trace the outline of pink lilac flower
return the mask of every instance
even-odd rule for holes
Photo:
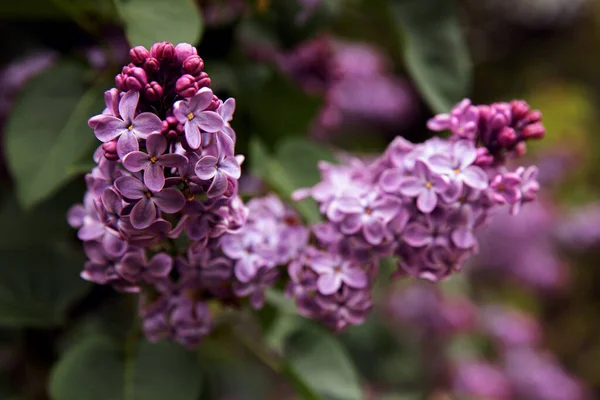
[[[123,258],[117,267],[117,271],[120,276],[133,283],[137,283],[141,281],[151,284],[166,277],[170,272],[172,268],[173,262],[172,258],[166,253],[159,253],[155,255],[149,260],[141,253],[128,253]]]
[[[143,177],[145,185],[152,191],[157,192],[163,189],[165,181],[164,167],[177,168],[182,168],[188,161],[183,155],[177,154],[165,154],[168,146],[166,138],[161,134],[150,134],[146,139],[146,144],[147,153],[136,151],[127,154],[123,159],[123,166],[131,172],[135,172],[144,171]]]
[[[213,103],[213,92],[208,88],[202,88],[192,97],[186,101],[179,101],[174,104],[173,109],[174,115],[180,123],[184,125],[185,136],[187,143],[192,149],[196,149],[200,147],[202,140],[201,132],[217,132],[224,127],[223,120],[219,114],[212,110],[206,110]]]
[[[181,210],[185,203],[185,199],[182,193],[174,188],[168,188],[158,192],[153,192],[137,178],[125,176],[115,180],[115,187],[123,197],[129,201],[131,206],[130,221],[134,228],[139,229],[143,229],[149,227],[156,219],[159,212],[164,212],[170,214],[175,213]]]
[[[195,168],[195,172],[198,177],[203,180],[211,180],[211,183],[207,193],[209,197],[217,197],[222,195],[227,189],[227,177],[235,179],[239,179],[241,175],[241,171],[239,163],[235,157],[222,154],[221,156],[217,157],[210,155],[206,155],[200,158],[196,164]]]
[[[103,142],[107,142],[118,138],[117,145],[117,153],[121,158],[130,152],[139,150],[138,139],[145,139],[152,133],[160,131],[161,121],[158,116],[150,112],[146,112],[135,115],[139,100],[139,93],[134,91],[129,91],[119,100],[119,116],[108,115],[104,114],[94,117],[90,120],[89,124],[94,130],[96,137]]]

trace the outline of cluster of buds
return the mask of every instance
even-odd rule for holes
[[[483,227],[493,210],[504,205],[509,205],[513,214],[518,212],[521,204],[534,200],[538,187],[536,167],[521,167],[509,172],[499,157],[490,159],[490,143],[483,140],[488,132],[487,126],[469,125],[470,134],[464,134],[466,123],[442,116],[437,116],[429,123],[441,125],[441,121],[450,120],[458,133],[447,139],[433,138],[421,144],[413,144],[400,137],[396,138],[382,155],[369,163],[353,158],[341,165],[319,164],[323,180],[312,188],[298,190],[293,197],[298,200],[311,196],[317,202],[326,221],[313,227],[315,248],[309,248],[303,259],[288,266],[292,284],[289,292],[295,299],[303,314],[328,321],[337,329],[363,320],[371,304],[369,290],[380,258],[393,255],[398,257],[397,276],[409,275],[434,281],[438,281],[461,269],[463,264],[479,247],[474,233]],[[456,109],[470,103],[466,99]],[[527,129],[528,124],[520,123],[519,127]],[[489,109],[481,105],[474,110]]]
[[[93,156],[97,166],[86,176],[87,188],[83,204],[74,206],[68,216],[71,226],[79,228],[78,236],[83,242],[88,260],[81,275],[84,279],[101,284],[110,284],[118,290],[141,293],[141,312],[145,332],[151,340],[167,336],[192,347],[210,330],[211,318],[207,302],[213,299],[229,301],[234,297],[233,281],[226,279],[233,262],[222,253],[220,237],[244,227],[248,211],[238,195],[238,182],[244,157],[235,153],[236,135],[229,124],[235,108],[234,99],[221,100],[209,89],[210,80],[203,70],[204,63],[193,46],[183,43],[176,46],[164,42],[155,44],[149,51],[142,47],[135,47],[130,52],[131,62],[115,79],[116,87],[105,92],[106,109],[99,115],[90,118],[89,125],[102,143]]]

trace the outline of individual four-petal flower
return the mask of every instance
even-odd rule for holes
[[[146,139],[146,147],[147,153],[136,151],[127,154],[123,159],[123,166],[132,172],[144,171],[143,176],[144,183],[151,191],[158,192],[164,187],[165,181],[164,167],[181,168],[188,162],[187,158],[183,155],[174,153],[165,155],[168,145],[167,139],[161,134],[157,133],[149,135]]]
[[[139,92],[129,91],[120,99],[118,108],[120,117],[107,114],[103,114],[93,117],[88,121],[88,125],[93,128],[96,136],[101,142],[108,142],[118,138],[117,145],[117,154],[121,159],[130,152],[139,150],[139,144],[138,139],[146,139],[149,134],[161,131],[161,120],[157,115],[149,112],[145,112],[138,115],[135,115],[139,99]]]
[[[198,177],[203,180],[212,180],[210,187],[208,189],[208,197],[214,197],[221,196],[227,189],[228,183],[227,178],[228,176],[234,179],[239,179],[241,175],[241,170],[240,165],[236,157],[228,156],[221,154],[218,158],[211,155],[203,155],[198,161],[195,167],[195,172]]]
[[[213,91],[205,87],[199,90],[193,97],[186,101],[179,101],[174,104],[173,112],[178,121],[184,125],[185,137],[187,143],[192,149],[196,149],[200,147],[202,140],[202,131],[207,132],[218,132],[225,126],[222,118],[217,112],[206,110],[213,100]]]

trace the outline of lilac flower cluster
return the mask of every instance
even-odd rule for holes
[[[90,118],[89,125],[102,143],[93,156],[97,166],[86,176],[87,190],[82,205],[75,205],[68,213],[69,224],[79,229],[78,236],[83,242],[88,260],[81,275],[84,279],[101,284],[110,284],[118,290],[141,293],[141,312],[145,334],[152,340],[168,337],[189,346],[195,345],[210,329],[211,316],[206,302],[211,299],[226,300],[232,296],[231,261],[222,252],[220,238],[244,227],[248,212],[237,192],[243,156],[235,155],[236,136],[230,124],[235,107],[234,99],[221,100],[209,89],[210,79],[203,69],[204,63],[193,46],[183,43],[176,45],[164,42],[154,44],[149,51],[140,45],[130,50],[131,61],[115,79],[116,87],[105,92],[106,109],[99,115]]]
[[[440,286],[425,282],[410,282],[408,286],[393,289],[387,298],[386,319],[395,325],[399,323],[403,331],[407,328],[418,335],[423,347],[436,347],[436,343],[450,348],[453,341],[468,338],[468,343],[473,344],[484,341],[494,348],[495,359],[491,360],[477,356],[477,348],[466,349],[461,352],[443,354],[437,359],[436,372],[444,376],[436,377],[441,390],[448,391],[461,398],[476,398],[500,400],[532,399],[539,400],[586,400],[584,385],[567,372],[541,345],[542,333],[538,322],[530,315],[522,311],[497,304],[480,306],[461,295],[443,293]]]
[[[315,122],[313,132],[314,136],[320,139],[326,138],[347,128],[355,129],[362,126],[398,127],[409,122],[414,113],[416,97],[406,82],[400,79],[393,73],[390,60],[385,54],[370,44],[347,42],[327,36],[320,36],[302,43],[290,51],[280,52],[275,55],[276,64],[289,78],[293,80],[305,91],[312,94],[317,93],[324,95],[324,104]]]
[[[495,159],[487,147],[480,147],[483,128],[472,126],[457,117],[436,116],[432,121],[439,125],[449,119],[461,134],[454,135],[448,140],[433,138],[422,144],[413,144],[400,137],[396,138],[382,155],[369,163],[351,158],[341,165],[334,165],[323,162],[319,165],[323,180],[313,187],[296,191],[293,196],[297,200],[312,196],[326,221],[313,227],[316,245],[308,248],[302,259],[289,265],[290,282],[288,293],[294,297],[301,313],[312,318],[325,319],[336,329],[363,321],[371,303],[369,289],[380,259],[393,254],[399,258],[397,275],[410,275],[434,281],[438,281],[461,269],[463,262],[476,252],[478,245],[474,233],[483,227],[493,210],[504,205],[509,205],[513,214],[517,213],[522,203],[532,201],[539,187],[536,180],[537,168],[531,167],[509,171],[502,163],[503,158]],[[462,135],[466,125],[471,132],[467,135]]]

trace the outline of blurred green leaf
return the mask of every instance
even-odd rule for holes
[[[174,44],[185,42],[195,45],[199,42],[204,28],[200,10],[193,0],[115,0],[120,15],[124,23],[127,37],[132,46],[142,45],[148,48],[156,42],[168,41]]]
[[[124,400],[124,374],[125,370],[124,363],[119,350],[110,340],[101,336],[89,338],[71,347],[62,357],[55,366],[51,374],[49,390],[52,399],[57,400]]]
[[[423,96],[434,111],[438,113],[449,112],[452,106],[463,98],[468,95],[471,83],[471,63],[466,43],[462,34],[457,14],[453,0],[389,0],[392,15],[399,33],[405,40],[404,55],[407,68]]]
[[[289,315],[282,315],[269,333],[268,340],[271,346],[282,353],[284,360],[284,372],[300,392],[303,399],[342,400],[359,400],[364,398],[361,387],[359,378],[346,351],[335,337],[317,325],[300,317]]]
[[[52,249],[40,246],[34,248],[8,249],[1,251],[2,265],[0,269],[0,325],[11,326],[27,326],[44,327],[58,325],[64,321],[65,313],[70,305],[76,300],[83,296],[89,288],[89,284],[80,278],[78,272],[81,268],[82,261],[80,257],[67,254],[69,250],[56,246]]]
[[[64,62],[56,65],[37,76],[23,89],[7,122],[5,136],[8,164],[16,183],[19,202],[26,208],[30,208],[49,196],[66,183],[72,176],[71,165],[90,153],[97,141],[87,124],[88,118],[94,114],[101,112],[103,104],[102,89],[98,86],[89,87],[86,83],[86,69],[82,66],[74,63]]]
[[[126,354],[111,341],[97,335],[75,345],[69,349],[55,367],[52,373],[50,383],[50,392],[53,399],[58,400],[162,400],[170,398],[181,400],[196,400],[201,393],[201,379],[200,370],[193,353],[178,345],[166,342],[155,344],[144,341],[134,348],[133,354]]]
[[[0,19],[8,18],[47,19],[60,19],[82,15],[93,16],[96,18],[104,20],[113,20],[115,17],[115,11],[111,0],[97,0],[93,1],[85,0],[22,0],[18,1],[6,1],[0,2]]]
[[[317,166],[318,160],[333,160],[333,156],[323,147],[301,138],[290,138],[281,143],[276,154],[271,157],[263,144],[256,138],[251,140],[249,153],[252,173],[262,179],[285,200],[289,201],[292,193],[297,189],[318,183],[320,176]],[[314,201],[309,199],[298,202],[294,202],[294,205],[306,221],[312,223],[321,221],[320,213]]]

